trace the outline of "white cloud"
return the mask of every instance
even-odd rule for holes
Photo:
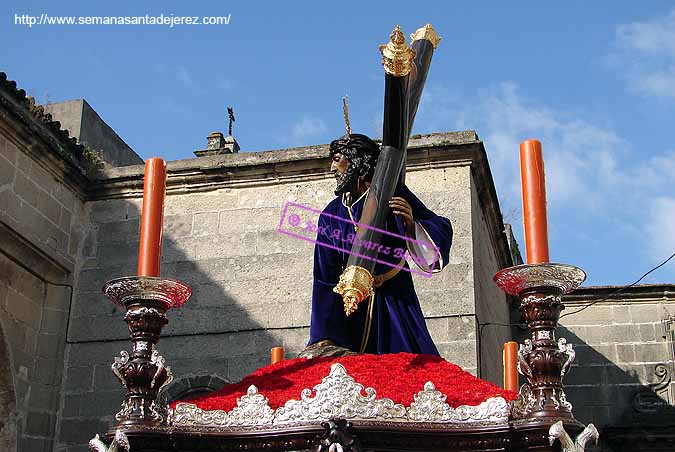
[[[604,128],[541,105],[523,99],[514,83],[506,82],[484,92],[475,99],[459,99],[454,95],[443,97],[444,88],[431,87],[432,97],[420,107],[420,123],[431,119],[432,127],[437,130],[447,130],[451,122],[455,128],[466,128],[468,124],[475,128],[486,145],[492,169],[501,199],[511,205],[518,205],[520,197],[519,158],[519,143],[529,138],[537,138],[542,141],[546,158],[547,182],[550,204],[559,204],[572,201],[593,209],[600,201],[600,197],[595,195],[605,187],[614,185],[619,174],[615,171],[617,157],[628,148],[628,144],[609,128]]]
[[[432,93],[420,107],[418,123],[431,127],[426,131],[474,128],[485,144],[502,208],[509,214],[512,224],[519,224],[522,220],[512,210],[521,206],[519,156],[519,143],[525,139],[536,138],[542,142],[546,168],[547,194],[551,225],[570,223],[583,218],[601,226],[599,230],[588,230],[588,238],[600,244],[611,233],[613,237],[631,238],[649,262],[657,262],[665,258],[664,253],[675,251],[675,198],[663,198],[664,193],[672,193],[672,176],[675,172],[675,151],[661,152],[653,150],[652,159],[646,160],[638,154],[633,145],[603,121],[584,118],[533,101],[520,94],[518,87],[513,82],[505,82],[471,98],[459,98],[454,95],[445,96],[446,89],[434,85],[427,88]]]
[[[658,56],[662,54],[668,54],[672,57],[675,57],[675,10],[672,10],[667,16],[650,21],[636,22],[621,25],[617,28],[616,33],[619,40],[625,47],[633,49],[645,54],[650,54]]]
[[[663,260],[675,252],[675,197],[658,197],[650,203],[651,207],[649,212],[647,229],[649,250],[656,260]]]
[[[642,93],[660,98],[675,98],[675,9],[666,16],[647,21],[629,23],[618,26],[616,30],[616,36],[620,54],[613,57],[612,60],[619,63],[619,68],[626,70],[629,81],[634,89]]]
[[[302,145],[311,143],[325,133],[326,133],[327,129],[326,125],[322,119],[307,115],[303,115],[291,128],[291,142],[295,145]]]
[[[657,71],[652,73],[644,74],[634,82],[639,90],[657,97],[670,97],[675,98],[675,67],[673,67],[665,71]]]

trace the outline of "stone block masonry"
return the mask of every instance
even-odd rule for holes
[[[0,221],[8,227],[16,231],[45,254],[56,260],[58,264],[70,270],[74,269],[81,233],[79,220],[84,213],[84,203],[73,187],[69,187],[65,182],[63,173],[31,158],[19,150],[21,144],[0,135],[0,213]]]
[[[0,379],[0,403],[3,421],[7,426],[0,434],[0,449],[12,451],[53,451],[62,397],[63,366],[66,343],[72,273],[76,270],[82,234],[81,221],[85,214],[84,195],[79,185],[73,182],[73,168],[54,158],[54,152],[42,142],[22,131],[22,125],[3,113],[0,119],[0,341],[7,344],[7,350],[0,346],[0,357],[4,364]]]
[[[647,390],[671,405],[675,399],[667,380],[661,389],[650,391],[649,387],[663,380],[656,373],[656,366],[662,364],[669,370],[668,379],[672,378],[674,359],[671,327],[675,311],[675,293],[673,286],[639,286],[621,292],[615,296],[609,296],[618,288],[582,288],[565,298],[566,308],[563,314],[574,312],[590,302],[610,297],[578,313],[564,316],[557,336],[565,338],[575,346],[576,360],[571,370],[564,380],[569,401],[574,405],[574,413],[577,419],[584,423],[593,422],[598,428],[635,423],[634,417],[645,407],[640,407],[639,391]],[[604,442],[603,449],[610,450]]]

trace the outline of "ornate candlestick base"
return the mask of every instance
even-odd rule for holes
[[[563,337],[556,341],[555,334],[560,313],[564,308],[561,302],[561,296],[575,289],[587,278],[584,271],[571,265],[550,263],[515,266],[502,270],[495,275],[494,279],[500,288],[509,294],[518,296],[521,302],[520,309],[524,316],[531,333],[531,339],[527,339],[520,346],[518,353],[518,371],[527,378],[528,383],[524,384],[520,389],[519,397],[514,404],[513,418],[546,419],[574,419],[571,411],[572,407],[566,398],[563,388],[562,379],[570,367],[575,355],[571,344],[567,344]]]
[[[165,360],[155,348],[160,336],[161,329],[168,323],[166,311],[171,308],[177,308],[187,302],[192,292],[190,287],[181,282],[153,277],[126,277],[108,281],[103,287],[103,292],[114,304],[124,307],[127,311],[124,318],[127,323],[133,346],[131,355],[126,351],[122,351],[111,366],[113,372],[127,390],[121,411],[116,414],[117,426],[140,425],[158,425],[166,420],[166,408],[157,403],[157,395],[160,389],[171,382],[173,378],[170,368],[166,366]]]

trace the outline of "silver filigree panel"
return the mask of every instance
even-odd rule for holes
[[[327,420],[336,418],[351,419],[378,419],[387,420],[401,418],[405,418],[405,408],[400,404],[396,404],[389,398],[376,399],[376,391],[372,388],[365,388],[348,375],[345,368],[340,363],[336,363],[331,366],[330,374],[319,385],[314,386],[314,390],[304,389],[301,394],[301,401],[290,400],[282,407],[277,410],[274,424],[302,421]],[[313,398],[312,392],[317,393]],[[365,391],[366,396],[361,395]]]
[[[521,386],[519,390],[518,397],[511,404],[511,415],[512,419],[524,419],[534,408],[537,401],[530,385],[526,383]]]
[[[220,427],[243,426],[270,425],[273,423],[274,411],[269,407],[267,398],[260,394],[255,386],[251,385],[248,389],[246,395],[237,400],[237,407],[228,413],[222,410],[203,410],[192,404],[186,403],[179,403],[174,411],[172,415],[174,425]]]
[[[428,422],[445,424],[449,426],[471,424],[502,424],[508,422],[509,404],[501,397],[490,398],[477,406],[461,406],[453,409],[446,402],[446,396],[436,389],[432,382],[427,382],[422,391],[415,395],[413,403],[407,408],[387,398],[378,398],[374,388],[365,388],[351,377],[340,363],[332,364],[330,374],[311,390],[305,388],[301,393],[300,400],[290,400],[283,406],[274,411],[269,407],[267,399],[253,385],[249,388],[247,394],[239,399],[237,407],[229,412],[219,410],[205,411],[190,403],[179,403],[171,414],[172,424],[178,426],[225,428],[248,426],[268,426],[311,423],[337,418],[395,423]]]
[[[410,421],[419,422],[447,422],[457,424],[490,423],[503,423],[508,421],[508,403],[501,397],[490,398],[477,406],[471,406],[463,405],[453,409],[446,402],[447,397],[437,390],[431,381],[424,385],[424,390],[415,395],[413,403],[407,410],[407,416]]]

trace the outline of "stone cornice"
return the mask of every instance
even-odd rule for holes
[[[261,152],[247,152],[203,157],[167,162],[167,194],[190,193],[228,188],[274,185],[323,179],[333,177],[328,168],[328,145],[313,146]],[[480,202],[501,267],[512,265],[498,201],[484,146],[474,131],[462,131],[413,136],[410,141],[407,164],[407,172],[455,166],[470,166]],[[121,198],[137,198],[143,195],[143,165],[105,169],[90,186],[89,199],[94,200]]]
[[[234,154],[217,155],[167,162],[167,190],[168,194],[216,190],[216,189],[265,185],[320,179],[332,176],[328,170],[328,145],[313,146],[258,152],[242,152]],[[419,168],[445,166],[449,164],[456,165],[463,161],[467,162],[473,159],[470,148],[480,143],[474,131],[461,132],[438,133],[411,137],[409,149],[408,167],[411,171]],[[135,165],[104,169],[90,187],[89,196],[91,200],[118,198],[138,197],[142,195],[143,173],[143,165]]]
[[[590,302],[598,302],[603,304],[630,303],[645,303],[664,302],[671,303],[675,302],[675,284],[649,284],[647,285],[638,285],[630,287],[622,286],[596,286],[582,287],[563,297],[563,302],[567,305],[586,304]],[[620,290],[620,293],[615,293]]]

